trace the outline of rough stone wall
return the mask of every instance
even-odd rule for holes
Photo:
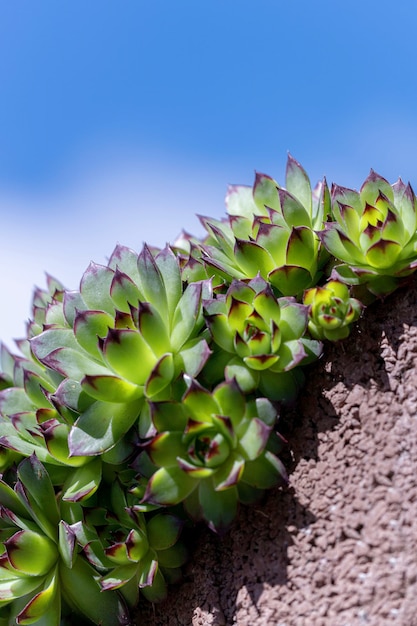
[[[370,307],[349,339],[337,346],[328,346],[325,357],[308,372],[308,381],[296,411],[285,414],[280,425],[289,442],[290,485],[287,489],[270,491],[261,503],[251,508],[243,508],[229,533],[221,540],[203,528],[198,535],[193,558],[187,567],[183,584],[172,590],[167,601],[154,607],[142,605],[137,623],[148,626],[361,626],[417,626],[417,288],[413,285]]]

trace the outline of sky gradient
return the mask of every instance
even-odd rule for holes
[[[90,260],[103,264],[118,241],[139,251],[144,241],[162,247],[184,228],[197,234],[201,232],[196,213],[220,217],[224,212],[224,195],[228,183],[252,183],[255,170],[270,174],[283,183],[288,151],[304,165],[314,183],[322,177],[346,186],[359,187],[371,167],[393,182],[400,175],[416,187],[415,147],[417,143],[415,33],[417,22],[417,4],[369,0],[337,3],[332,0],[285,2],[278,0],[180,0],[176,2],[128,0],[118,3],[91,0],[87,3],[41,0],[35,3],[2,3],[0,10],[0,286],[0,338],[11,348],[13,337],[23,336],[33,285],[44,286],[44,271],[62,280],[68,288],[75,288]]]

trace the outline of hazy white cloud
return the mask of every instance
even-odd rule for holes
[[[224,212],[223,198],[226,185],[214,184],[212,179],[202,171],[161,166],[157,169],[136,161],[131,163],[103,164],[101,168],[89,168],[71,184],[43,193],[22,194],[17,192],[0,192],[1,229],[0,234],[0,290],[1,296],[0,319],[0,339],[14,349],[13,338],[23,337],[34,285],[45,286],[45,271],[57,278],[69,289],[77,288],[83,272],[91,260],[104,264],[118,242],[139,252],[144,242],[161,247],[174,240],[183,228],[199,235],[203,232],[195,213],[220,217]]]

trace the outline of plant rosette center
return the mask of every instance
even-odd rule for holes
[[[215,468],[221,465],[229,456],[231,451],[229,443],[222,434],[218,433],[214,428],[206,428],[203,424],[203,431],[188,442],[187,455],[189,461],[197,466]],[[187,442],[188,437],[185,437],[185,441]]]

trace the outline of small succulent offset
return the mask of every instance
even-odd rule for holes
[[[392,186],[372,170],[359,192],[334,185],[330,195],[325,178],[313,190],[304,168],[289,155],[284,188],[266,174],[257,174],[254,187],[230,186],[226,199],[227,217],[220,220],[200,217],[207,233],[203,241],[184,233],[174,246],[160,250],[144,246],[140,254],[118,244],[106,265],[90,264],[81,279],[79,290],[70,291],[48,274],[46,290],[36,289],[26,338],[18,341],[19,356],[0,345],[0,626],[58,626],[73,614],[101,626],[128,626],[141,597],[153,602],[166,597],[168,584],[179,580],[188,553],[182,530],[200,519],[217,532],[225,532],[235,517],[240,504],[251,504],[272,486],[285,484],[288,475],[279,457],[285,440],[276,432],[281,407],[296,399],[304,378],[304,366],[321,357],[323,342],[345,339],[364,307],[353,295],[386,295],[417,269],[417,200],[411,188],[400,180]]]
[[[359,192],[334,185],[332,192],[332,214],[334,221],[325,224],[325,228],[319,234],[321,241],[328,251],[336,260],[332,277],[351,285],[365,284],[372,294],[381,295],[391,292],[398,286],[400,279],[414,272],[417,267],[417,200],[410,184],[406,185],[400,179],[393,185],[372,170]]]
[[[346,338],[349,334],[352,323],[356,321],[360,316],[363,306],[359,300],[350,297],[348,286],[336,280],[330,280],[324,286],[312,288],[306,291],[303,298],[304,304],[309,306],[309,317],[308,328],[311,335],[317,339],[335,341]]]

